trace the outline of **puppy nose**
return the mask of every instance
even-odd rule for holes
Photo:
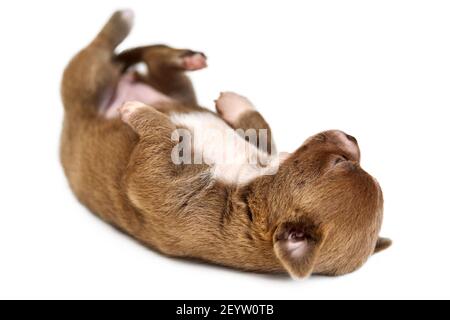
[[[354,144],[358,144],[358,143],[357,139],[353,136],[346,134],[345,134],[348,140],[351,140],[349,141],[356,143]]]
[[[349,154],[352,158],[358,162],[360,161],[360,152],[357,140],[356,138],[342,131],[336,130],[332,130],[331,132],[330,130],[328,136],[331,137],[332,141],[337,144],[340,148]]]

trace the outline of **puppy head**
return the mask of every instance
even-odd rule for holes
[[[390,247],[390,240],[378,238],[383,216],[383,198],[381,189],[377,181],[360,167],[360,150],[356,139],[340,131],[328,131],[309,138],[302,147],[284,161],[270,188],[276,191],[271,193],[267,200],[268,218],[268,225],[273,235],[274,249],[278,258],[291,275],[297,277],[306,277],[313,273],[331,275],[342,275],[356,270],[374,253]],[[283,194],[282,200],[277,194]]]

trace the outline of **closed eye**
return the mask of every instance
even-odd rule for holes
[[[346,162],[350,160],[346,157],[344,156],[340,156],[336,159],[334,164],[337,165],[343,162]]]

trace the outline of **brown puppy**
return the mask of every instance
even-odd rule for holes
[[[305,277],[312,273],[338,275],[351,272],[360,267],[372,254],[389,246],[390,240],[378,238],[383,212],[382,192],[377,182],[359,166],[360,152],[356,139],[339,131],[329,131],[311,137],[293,155],[278,157],[273,146],[264,142],[271,141],[270,127],[247,99],[232,93],[223,93],[216,103],[218,113],[211,112],[198,106],[192,85],[184,71],[201,69],[207,65],[204,54],[186,50],[179,50],[160,45],[132,49],[117,55],[113,51],[130,32],[133,15],[129,10],[115,13],[93,42],[73,59],[64,73],[62,92],[65,114],[61,151],[61,159],[71,187],[80,201],[104,220],[116,226],[152,248],[171,256],[195,258],[245,270],[267,272],[289,272],[292,276]],[[224,133],[229,128],[244,129],[230,134],[232,139],[219,140],[206,129]],[[139,63],[146,64],[147,72],[139,73],[132,68]],[[221,161],[225,153],[232,156],[232,163]],[[264,133],[251,140],[252,129]],[[253,157],[257,158],[256,164],[247,161]]]

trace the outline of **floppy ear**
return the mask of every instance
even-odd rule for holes
[[[377,241],[376,246],[374,250],[374,254],[375,254],[384,250],[388,248],[392,245],[392,240],[391,240],[387,238],[379,237]]]
[[[286,222],[279,225],[274,235],[274,248],[276,255],[291,276],[301,278],[308,277],[313,271],[318,255],[326,237],[325,232],[309,220],[304,219],[294,222]]]

